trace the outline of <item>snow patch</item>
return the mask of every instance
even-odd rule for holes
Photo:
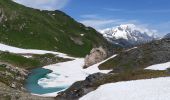
[[[52,70],[53,72],[49,74],[47,74],[46,78],[43,78],[38,81],[38,84],[44,88],[61,87],[68,87],[70,86],[77,81],[85,80],[85,78],[91,74],[98,73],[96,72],[107,73],[111,71],[112,70],[99,70],[98,66],[108,60],[116,56],[116,55],[113,56],[107,59],[106,60],[89,67],[87,69],[83,69],[84,63],[84,58],[76,58],[75,60],[62,63],[55,64],[53,65],[43,67],[46,69]],[[54,96],[54,97],[56,96],[58,92],[54,93],[52,93],[48,95],[49,94],[45,94],[45,96]]]
[[[79,35],[83,37],[84,35],[85,34],[81,34]]]
[[[22,55],[26,58],[32,58],[32,56],[26,55]]]
[[[130,51],[134,49],[137,49],[139,47],[132,47],[134,48],[127,49],[126,52]]]
[[[18,54],[45,54],[49,53],[54,54],[60,57],[67,58],[72,58],[74,57],[70,57],[65,54],[58,52],[49,51],[45,50],[41,50],[29,49],[24,49],[11,46],[10,46],[3,44],[0,43],[0,51],[5,51]]]
[[[166,77],[164,78],[157,78],[153,79],[139,80],[133,81],[121,82],[106,84],[101,86],[96,90],[86,95],[79,99],[82,100],[113,100],[115,98],[117,100],[170,100],[170,77]]]
[[[170,62],[166,62],[168,63],[157,64],[150,66],[144,69],[155,70],[168,70],[166,69],[170,68]]]

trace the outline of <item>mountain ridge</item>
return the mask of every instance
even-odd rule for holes
[[[105,40],[101,34],[100,34],[94,29],[90,27],[85,27],[83,24],[79,23],[69,16],[67,15],[63,12],[57,10],[55,11],[50,11],[44,10],[44,11],[27,7],[24,6],[16,3],[10,0],[3,0],[1,1],[0,2],[0,33],[1,37],[0,38],[0,42],[5,44],[22,48],[31,49],[38,49],[56,51],[62,52],[70,55],[83,57],[90,52],[90,51],[93,47],[97,47],[102,46],[107,48],[108,47],[112,46]],[[67,49],[70,48],[72,49]]]
[[[170,33],[169,33],[167,34],[162,38],[170,38]]]
[[[122,24],[122,25],[111,28],[105,29],[100,31],[107,40],[114,44],[116,44],[120,45],[124,47],[128,46],[132,46],[142,44],[147,43],[155,39],[156,39],[155,32],[152,30],[151,30],[144,28],[139,27],[133,24]]]

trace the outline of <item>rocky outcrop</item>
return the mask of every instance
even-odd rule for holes
[[[75,44],[82,45],[84,44],[81,38],[79,37],[70,37],[70,38]]]
[[[0,23],[5,20],[6,22],[7,19],[2,8],[0,8]]]
[[[31,93],[22,92],[22,91],[11,88],[4,84],[0,82],[0,100],[55,100],[52,98],[48,98],[35,96],[30,94]]]
[[[56,96],[56,100],[78,100],[78,98],[90,92],[95,90],[95,87],[97,87],[99,81],[99,84],[101,84],[101,81],[105,79],[104,78],[108,76],[107,74],[100,73],[96,73],[94,74],[93,74],[89,76],[83,81],[77,82],[73,84],[70,88],[63,92],[59,93],[57,97]]]
[[[0,62],[0,81],[4,83],[12,88],[18,89],[21,90],[25,90],[23,84],[29,72],[26,70],[21,68],[15,67],[14,66],[7,63]]]
[[[124,73],[109,73],[105,74],[101,73],[96,73],[89,76],[83,81],[81,81],[74,83],[71,87],[64,91],[59,93],[59,94],[56,98],[56,100],[77,100],[81,97],[95,90],[100,86],[108,83],[112,83],[124,81],[135,80],[144,79],[148,79],[162,77],[169,77],[170,75],[168,70],[166,71],[160,71],[144,70],[140,70],[136,71],[131,71]]]
[[[84,69],[85,68],[86,68],[92,65],[102,61],[107,58],[108,54],[107,56],[107,51],[101,47],[97,48],[93,48],[90,53],[90,54],[86,56],[85,61]]]

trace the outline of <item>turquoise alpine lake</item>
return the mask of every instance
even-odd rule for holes
[[[52,72],[51,71],[51,70],[46,69],[42,68],[38,68],[31,70],[31,73],[28,77],[26,81],[25,87],[30,93],[42,95],[43,94],[51,93],[60,91],[67,88],[68,87],[60,87],[46,88],[41,87],[38,83],[38,80],[42,78],[46,78],[46,75]]]

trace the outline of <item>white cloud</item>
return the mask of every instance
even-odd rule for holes
[[[109,25],[109,24],[113,24],[113,23],[117,22],[117,20],[113,20],[109,19],[110,20],[98,19],[88,19],[80,21],[82,23],[86,25],[86,26],[90,26],[96,29],[100,29]]]
[[[162,23],[155,25],[141,22],[141,21],[136,20],[124,19],[108,18],[102,17],[98,15],[94,14],[85,14],[87,15],[82,15],[81,17],[82,19],[78,21],[80,22],[86,25],[86,26],[90,26],[96,29],[96,30],[100,30],[113,27],[118,26],[122,24],[134,24],[141,28],[146,28],[151,30],[155,32],[156,34],[159,33],[158,35],[161,36],[166,35],[162,33],[168,33],[169,27],[167,26],[170,26],[170,22]]]
[[[25,6],[34,8],[44,10],[52,10],[63,9],[61,8],[65,7],[69,0],[13,0],[13,1],[18,3],[21,4],[25,5]]]
[[[170,27],[169,29],[170,24],[170,21],[166,21],[168,22],[164,22],[157,24],[155,24],[149,27],[153,27],[160,30],[158,31],[160,32],[159,35],[162,36],[168,34],[166,33],[170,33]]]
[[[127,24],[131,23],[135,24],[139,22],[136,20],[126,20],[122,19],[108,18],[104,17],[94,14],[85,14],[87,15],[83,15],[79,16],[83,19],[79,20],[79,21],[87,26],[90,26],[98,30],[104,29],[107,28],[116,26],[122,24]]]

